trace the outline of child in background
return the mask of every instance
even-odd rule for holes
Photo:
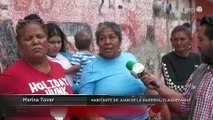
[[[66,46],[68,42],[66,37],[62,30],[61,29],[57,24],[53,23],[48,23],[46,25],[48,32],[48,38],[49,48],[47,54],[47,58],[52,61],[55,62],[59,63],[63,68],[63,69],[67,69],[71,67],[72,66],[70,62],[72,57],[72,55],[68,52],[66,50]],[[66,78],[68,81],[71,87],[72,87],[73,83],[73,78],[71,74],[65,74]]]
[[[74,37],[75,41],[75,45],[78,50],[77,51],[73,56],[71,60],[72,67],[69,67],[71,68],[65,70],[65,74],[70,73],[74,75],[73,82],[74,80],[74,85],[72,87],[74,93],[77,94],[79,93],[79,85],[81,76],[84,66],[91,62],[95,57],[93,53],[89,51],[90,47],[91,39],[90,35],[86,32],[82,30],[78,32],[77,32]]]

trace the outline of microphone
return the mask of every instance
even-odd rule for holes
[[[144,65],[140,63],[136,63],[136,62],[130,60],[130,62],[129,60],[126,64],[126,68],[131,71],[131,74],[136,78],[138,78],[144,74],[145,70],[145,69]],[[157,81],[154,80],[150,82],[151,85],[157,88],[161,87],[155,82]]]

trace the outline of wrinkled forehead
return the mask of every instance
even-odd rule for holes
[[[31,30],[33,31],[35,29],[39,29],[43,31],[44,31],[44,30],[41,24],[34,22],[29,22],[31,23],[27,23],[23,28],[25,29],[23,29],[24,31]]]
[[[187,37],[188,37],[186,32],[182,31],[177,31],[173,33],[172,36],[173,37],[184,37],[182,36]]]
[[[23,31],[23,35],[28,34],[30,34],[35,33],[33,34],[37,33],[42,34],[40,33],[45,34],[45,30],[39,25],[35,23],[29,23],[31,24],[27,24],[24,28]]]
[[[18,38],[16,38],[20,40],[22,37],[36,32],[37,33],[41,33],[46,35],[47,37],[47,33],[44,26],[41,24],[37,22],[32,21],[27,23],[26,23],[22,26],[18,28],[20,29],[17,29],[17,34]]]

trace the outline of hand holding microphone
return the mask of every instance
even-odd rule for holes
[[[126,64],[127,69],[131,71],[132,75],[137,78],[141,79],[142,77],[146,79],[147,82],[147,79],[151,79],[147,76],[149,76],[149,74],[145,72],[145,68],[143,64],[139,63],[136,63],[132,61],[128,61]],[[151,85],[156,88],[157,88],[161,87],[156,83],[156,81],[152,79],[149,83]]]

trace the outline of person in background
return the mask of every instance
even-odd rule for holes
[[[190,23],[186,22],[181,25],[186,26],[190,31],[191,26]]]
[[[71,67],[72,66],[70,62],[72,55],[70,53],[66,52],[66,45],[68,41],[67,40],[65,35],[58,25],[54,23],[50,23],[46,24],[48,32],[48,38],[49,48],[47,54],[47,58],[52,61],[55,62],[59,63],[64,69],[67,69]],[[65,76],[69,83],[72,88],[73,82],[73,78],[71,74],[66,74]]]
[[[134,55],[120,51],[122,40],[122,34],[119,25],[113,22],[103,22],[98,25],[95,35],[96,35],[97,44],[99,48],[99,55],[97,55],[95,59],[86,66],[85,67],[83,72],[81,76],[80,89],[80,94],[88,94],[92,95],[97,94],[124,95],[143,95],[146,89],[143,83],[131,75],[130,71],[126,67],[127,61],[131,60],[136,62],[137,61]],[[147,106],[131,106],[125,107],[119,106],[118,108],[110,110],[105,110],[106,112],[99,113],[104,117],[106,117],[106,120],[114,119],[119,120],[143,120],[147,119],[148,115],[147,110]],[[111,111],[108,115],[107,111]],[[113,115],[111,114],[116,113]]]
[[[162,61],[162,70],[165,81],[165,84],[170,88],[181,93],[183,93],[185,90],[185,85],[187,80],[195,69],[199,66],[201,62],[200,57],[197,53],[194,53],[190,52],[189,47],[191,44],[191,35],[189,30],[186,26],[180,25],[174,28],[171,34],[171,38],[170,40],[172,45],[174,49],[175,50],[163,56]]]
[[[19,20],[16,29],[16,39],[20,51],[21,57],[17,62],[6,68],[0,76],[0,94],[34,94],[39,95],[37,94],[54,95],[68,95],[73,93],[66,78],[65,77],[63,68],[57,63],[49,61],[46,56],[48,49],[47,30],[45,25],[41,18],[36,14],[31,14],[27,16],[22,20]],[[27,115],[23,117],[19,116],[7,116],[6,114],[6,119],[17,119],[22,120],[37,119],[42,120],[53,119],[52,112],[48,111],[47,117],[35,117],[31,118]],[[60,117],[64,118],[66,113],[62,114],[62,112]],[[42,110],[39,111],[43,112]],[[35,114],[37,113],[32,113]]]
[[[169,88],[173,89],[178,92],[183,93],[185,90],[185,85],[187,80],[194,71],[200,64],[201,63],[200,58],[200,56],[196,53],[194,53],[190,52],[191,40],[191,34],[189,28],[183,25],[177,25],[173,30],[171,34],[171,38],[170,40],[172,45],[174,49],[175,50],[163,56],[162,61],[162,72],[164,77],[165,83]],[[171,111],[171,119],[175,120],[179,120],[184,119],[179,115]]]
[[[201,57],[203,64],[200,65],[192,74],[186,83],[186,87],[184,92],[182,94],[171,89],[164,84],[162,78],[158,79],[153,75],[149,73],[146,73],[140,78],[148,88],[156,91],[162,97],[168,99],[175,99],[178,101],[174,102],[169,102],[167,103],[172,110],[185,116],[190,120],[212,120],[213,118],[213,107],[212,109],[213,103],[212,101],[213,97],[213,81],[213,47],[213,14],[211,14],[203,17],[200,24],[200,31],[198,37],[198,49],[199,49],[201,53]],[[154,80],[156,80],[157,84],[161,87],[157,88],[153,86],[149,83]]]
[[[69,67],[71,68],[65,70],[65,73],[70,73],[74,75],[73,82],[74,80],[73,92],[77,94],[79,93],[79,87],[81,75],[84,67],[89,63],[95,58],[94,54],[90,51],[91,38],[89,34],[83,30],[81,30],[76,33],[74,37],[75,41],[75,45],[78,50],[77,51],[73,56],[71,60],[72,67]]]

